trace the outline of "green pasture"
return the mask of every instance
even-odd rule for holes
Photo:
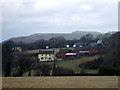
[[[81,67],[78,66],[81,64],[86,63],[94,60],[100,57],[98,56],[100,55],[95,55],[97,56],[91,56],[81,57],[80,59],[70,60],[56,61],[56,67],[63,67],[64,68],[73,70],[75,73],[80,73],[81,71]],[[89,74],[97,74],[98,72],[98,70],[96,69],[84,69],[85,72]],[[55,63],[53,62],[43,62],[41,63],[45,63],[50,65],[53,65]]]

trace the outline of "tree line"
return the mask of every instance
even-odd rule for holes
[[[22,48],[24,50],[30,50],[42,48],[41,49],[47,48],[45,47],[48,46],[51,48],[57,48],[66,47],[66,45],[70,45],[71,47],[75,44],[73,43],[84,43],[88,44],[93,43],[100,39],[103,39],[107,36],[105,35],[99,35],[96,37],[95,37],[91,34],[87,34],[83,36],[79,39],[70,40],[66,40],[63,36],[55,37],[53,37],[48,40],[41,40],[41,39],[33,43],[26,43],[21,41],[19,42],[8,41],[4,43],[3,42],[3,47],[5,44],[9,44],[13,46],[13,47],[17,46]]]

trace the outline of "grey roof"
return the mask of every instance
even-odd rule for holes
[[[54,54],[54,51],[40,51],[39,54]]]
[[[71,49],[60,49],[59,52],[65,52],[66,53],[72,51]]]
[[[93,47],[88,46],[85,46],[83,47],[77,47],[74,49],[75,51],[78,50],[88,50]]]
[[[83,46],[85,44],[83,43],[74,43],[74,45]]]

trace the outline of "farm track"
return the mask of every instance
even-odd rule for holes
[[[56,77],[3,77],[2,80],[3,81],[2,84],[3,88],[118,88],[118,77],[116,76],[58,76]]]

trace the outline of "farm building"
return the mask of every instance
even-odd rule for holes
[[[57,55],[64,56],[75,56],[76,54],[73,50],[67,49],[60,49],[58,53],[57,54]]]
[[[84,43],[75,43],[73,44],[77,47],[81,47],[85,45]]]
[[[54,61],[55,57],[54,51],[40,51],[38,55],[39,62],[40,61]]]
[[[76,58],[77,53],[70,49],[60,49],[58,53],[56,55],[57,59],[63,60],[74,59]]]
[[[100,52],[100,48],[99,48],[96,46],[85,46],[83,47],[77,47],[73,50],[76,52],[82,55],[87,54],[96,54]]]
[[[94,47],[98,47],[99,48],[105,46],[103,44],[99,43],[91,43],[90,46]]]
[[[76,50],[74,51],[80,54],[89,54],[90,53],[89,49],[90,51],[90,47],[85,46],[83,47],[77,47],[73,50]]]

